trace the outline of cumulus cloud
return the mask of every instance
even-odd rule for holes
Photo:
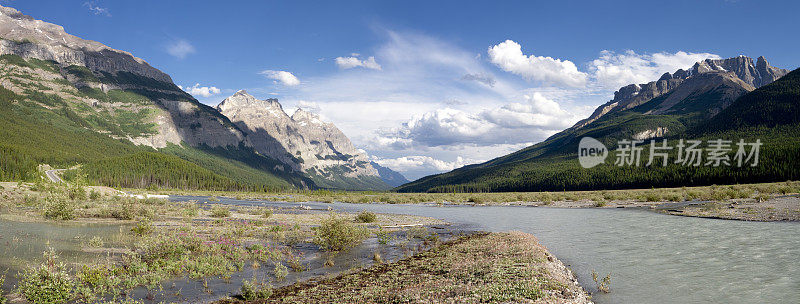
[[[455,161],[450,162],[437,159],[427,156],[417,156],[405,156],[397,158],[385,159],[379,159],[373,160],[378,164],[396,171],[405,172],[422,169],[432,169],[438,171],[448,171],[456,169],[468,164],[472,162],[467,161],[462,157],[457,157]]]
[[[599,57],[591,62],[590,69],[594,72],[594,76],[599,85],[611,89],[615,89],[625,85],[645,83],[656,80],[664,73],[668,72],[672,73],[679,69],[686,69],[690,67],[695,63],[709,58],[716,59],[721,57],[717,55],[709,53],[691,53],[680,51],[673,53],[664,52],[649,54],[638,54],[631,50],[621,53],[606,50],[601,52]]]
[[[565,110],[556,102],[538,93],[530,95],[525,95],[523,101],[508,103],[498,107],[485,109],[474,113],[452,108],[437,109],[423,114],[414,116],[400,127],[380,129],[376,132],[378,136],[375,142],[398,150],[416,147],[428,147],[469,144],[485,145],[508,144],[514,144],[539,141],[552,134],[573,124],[581,117]]]
[[[359,54],[353,53],[351,57],[339,57],[335,58],[335,62],[340,69],[350,69],[358,67],[363,67],[369,69],[377,70],[381,70],[383,68],[376,61],[374,56],[369,56],[366,60],[362,60],[358,58]]]
[[[196,97],[198,96],[207,97],[221,93],[221,90],[216,87],[212,86],[201,86],[198,82],[194,86],[190,86],[184,87],[179,85],[179,88],[192,95]]]
[[[179,39],[172,42],[167,45],[166,49],[167,53],[179,59],[184,59],[187,55],[195,52],[194,46],[188,41],[184,39]]]
[[[576,65],[570,61],[532,55],[526,56],[522,51],[520,44],[511,40],[506,41],[489,48],[488,53],[491,62],[505,71],[513,73],[523,77],[529,80],[556,85],[574,87],[581,87],[585,85],[587,80],[587,74],[578,71]]]
[[[287,86],[295,86],[301,84],[298,78],[290,72],[285,71],[271,70],[265,70],[259,73],[259,74],[263,75],[268,78]]]
[[[99,6],[97,1],[87,1],[83,3],[83,6],[88,8],[89,11],[95,15],[100,15],[108,17],[112,16],[110,12],[107,8]]]

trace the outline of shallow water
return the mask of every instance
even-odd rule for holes
[[[43,261],[43,252],[51,248],[57,252],[62,260],[67,264],[84,261],[94,260],[107,257],[108,253],[96,252],[88,252],[83,250],[83,244],[87,244],[93,235],[101,238],[107,247],[123,247],[128,245],[125,236],[130,227],[118,225],[98,224],[19,222],[0,220],[0,276],[5,274],[6,278],[3,290],[10,290],[16,282],[15,274],[29,265],[34,261]]]
[[[592,293],[595,303],[798,303],[800,296],[800,224],[781,222],[769,223],[736,221],[668,216],[644,211],[604,209],[566,209],[519,207],[443,207],[387,205],[349,205],[341,208],[422,215],[439,218],[449,221],[474,224],[482,229],[493,231],[517,230],[534,234],[554,254],[576,272],[580,283],[591,292],[596,292],[591,276],[592,269],[603,275],[611,273],[611,293]]]
[[[470,228],[492,231],[518,230],[536,235],[545,246],[575,272],[581,284],[592,292],[595,303],[797,303],[800,298],[800,223],[775,222],[771,223],[721,220],[670,216],[640,210],[600,209],[568,209],[503,206],[453,206],[323,203],[281,203],[253,200],[235,200],[222,198],[218,203],[249,205],[294,206],[322,210],[332,209],[355,212],[366,210],[377,212],[428,216],[459,224],[460,229]],[[100,233],[110,239],[120,230],[119,226],[17,223],[0,221],[0,271],[18,266],[20,258],[40,257],[47,245],[55,247],[68,259],[86,258],[89,254],[80,251],[80,243],[73,240]],[[201,294],[190,291],[199,288],[200,282],[187,282],[166,287],[165,293],[183,293],[171,299],[196,300]],[[216,296],[236,292],[241,279],[253,275],[247,269],[230,280],[219,280],[212,288]],[[611,273],[611,293],[597,293],[591,278],[592,269],[603,275]],[[361,264],[369,261],[370,244],[364,244],[355,262]],[[201,197],[171,197],[172,200],[208,201]],[[287,281],[298,279],[290,276]],[[322,263],[319,256],[316,263]]]
[[[491,231],[517,230],[534,234],[554,254],[573,269],[582,285],[593,293],[593,300],[598,303],[798,303],[800,296],[800,223],[779,222],[765,223],[669,216],[640,210],[598,209],[568,209],[503,206],[450,206],[324,203],[303,203],[304,206],[321,209],[332,208],[344,211],[366,211],[420,215],[443,219],[450,222],[467,224],[476,228]],[[611,274],[611,293],[597,293],[591,277],[592,269],[602,275]],[[265,204],[287,204],[259,201],[238,201],[222,199],[224,203]]]

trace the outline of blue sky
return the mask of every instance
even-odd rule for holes
[[[539,141],[588,115],[595,107],[607,101],[621,84],[652,81],[664,72],[690,66],[692,62],[708,57],[765,56],[773,66],[792,69],[800,66],[797,35],[799,3],[795,1],[474,1],[164,1],[6,0],[1,2],[33,17],[64,26],[68,33],[130,52],[172,76],[174,81],[205,103],[214,105],[240,88],[260,98],[279,98],[288,112],[300,106],[316,112],[339,127],[377,161],[414,178],[503,155]]]

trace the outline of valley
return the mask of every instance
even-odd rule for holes
[[[153,18],[155,2],[136,7],[136,30],[123,28],[98,1],[87,1],[81,7],[102,20],[74,22],[51,12],[41,21],[3,3],[0,7],[0,304],[61,303],[145,304],[159,303],[788,303],[800,297],[800,93],[800,69],[786,69],[786,55],[772,62],[774,49],[763,46],[764,56],[722,56],[705,52],[647,52],[605,50],[582,65],[547,55],[528,55],[511,39],[477,50],[457,48],[459,35],[449,41],[384,28],[377,20],[368,27],[389,41],[358,52],[332,42],[363,39],[363,33],[343,38],[334,33],[304,32],[305,23],[292,21],[274,26],[254,26],[286,17],[324,19],[329,30],[358,18],[325,19],[342,8],[323,8],[324,14],[289,14],[279,6],[241,11],[232,20],[208,22],[202,17],[181,15],[201,4],[184,5],[169,18]],[[192,28],[195,43],[152,25],[177,22],[211,32],[224,28],[228,31],[216,37]],[[73,31],[108,44],[77,37],[51,20],[61,21]],[[157,31],[171,40],[165,45],[155,45]],[[102,34],[105,25],[126,35]],[[326,47],[299,46],[320,39]],[[471,17],[480,26],[498,21]],[[291,43],[275,43],[286,33]],[[299,62],[313,62],[289,72]],[[213,17],[228,11],[215,7]],[[258,18],[239,17],[258,11]],[[136,50],[138,55],[108,45]],[[719,53],[741,54],[738,48]],[[568,44],[563,36],[554,45]]]

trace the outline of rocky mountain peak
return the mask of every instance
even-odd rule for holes
[[[145,61],[127,52],[114,49],[95,41],[85,40],[69,34],[61,26],[35,19],[25,15],[13,8],[0,6],[0,54],[13,54],[25,58],[34,58],[42,60],[53,60],[64,66],[73,65],[84,66],[92,70],[114,73],[121,71],[129,72],[164,82],[172,83],[171,78],[166,74],[152,67]]]
[[[290,118],[295,121],[302,125],[302,126],[315,125],[321,126],[326,124],[320,117],[318,114],[304,110],[300,108],[296,110]]]
[[[266,110],[274,116],[281,117],[288,117],[278,100],[273,98],[261,100],[246,92],[246,90],[239,90],[233,95],[225,99],[216,107],[218,111],[225,113],[226,112],[255,111]]]
[[[281,161],[292,167],[307,173],[329,175],[334,171],[341,172],[347,177],[378,176],[377,170],[370,165],[367,156],[356,149],[348,138],[332,123],[323,122],[318,115],[298,108],[290,117],[285,113],[277,99],[260,100],[242,90],[222,101],[217,107],[219,111],[242,129],[247,131],[247,139],[257,151]]]
[[[620,111],[633,108],[660,96],[671,92],[680,86],[688,79],[707,74],[713,74],[713,77],[702,77],[703,81],[695,81],[683,87],[682,91],[687,94],[691,94],[693,89],[708,90],[714,84],[709,81],[721,84],[721,79],[728,78],[727,84],[741,87],[745,92],[770,83],[787,74],[788,70],[777,68],[770,66],[764,57],[760,57],[755,61],[751,58],[744,55],[725,59],[707,59],[696,63],[688,70],[679,69],[674,74],[664,73],[658,80],[643,84],[633,84],[625,86],[616,91],[612,100],[597,108],[590,117],[575,124],[574,128],[580,128],[587,125],[602,116],[613,111]],[[734,93],[726,94],[726,98],[735,99]],[[743,90],[734,89],[735,94],[743,94]],[[685,87],[693,85],[698,86],[693,88]]]
[[[696,63],[691,70],[691,74],[697,74],[718,71],[731,72],[735,74],[738,78],[752,86],[757,88],[778,79],[790,71],[770,66],[764,57],[760,55],[755,63],[752,58],[745,56],[738,56],[736,57],[721,59],[708,59]]]

